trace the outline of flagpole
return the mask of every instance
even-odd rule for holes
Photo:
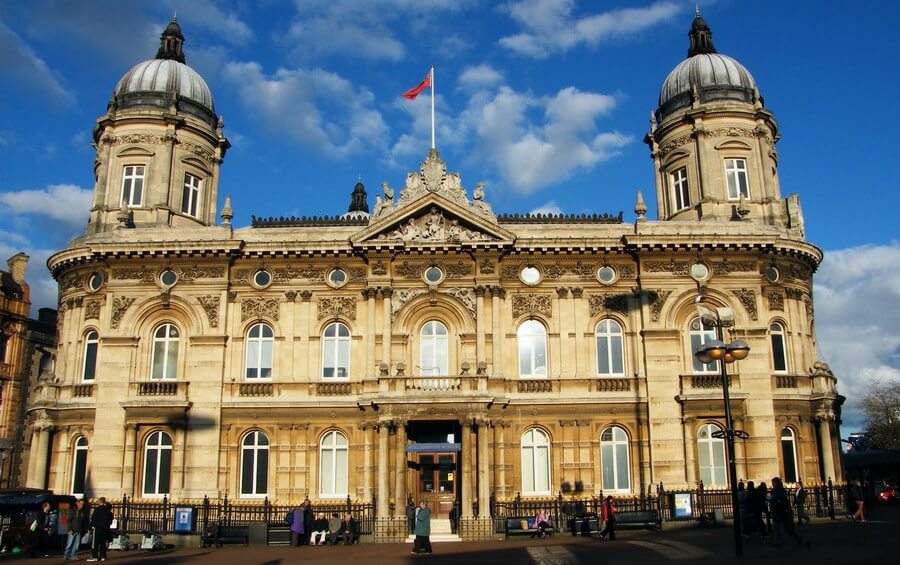
[[[435,150],[435,109],[434,102],[435,96],[434,92],[435,88],[434,83],[434,64],[431,67],[431,133],[431,148]]]

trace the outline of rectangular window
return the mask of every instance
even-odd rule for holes
[[[145,170],[145,166],[124,166],[122,194],[122,205],[126,207],[140,207],[142,204],[142,198]]]
[[[96,371],[98,342],[88,342],[85,347],[85,355],[83,375],[83,382],[94,382]]]
[[[675,211],[679,211],[690,207],[690,200],[688,180],[686,166],[678,169],[671,175],[671,179]]]
[[[182,204],[182,212],[193,217],[198,217],[198,211],[201,187],[201,179],[191,174],[185,173],[184,182]]]
[[[725,168],[728,196],[728,200],[750,199],[747,166],[745,159],[725,159]]]
[[[716,374],[720,373],[718,361],[706,364],[701,363],[696,356],[692,354],[693,373],[698,374],[711,373]],[[694,332],[691,336],[691,353],[695,352],[704,342],[711,340],[716,339],[716,335],[714,331],[707,331],[702,334]]]

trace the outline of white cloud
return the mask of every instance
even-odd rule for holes
[[[860,401],[874,378],[886,379],[900,376],[900,313],[897,307],[900,302],[900,241],[885,245],[870,245],[826,252],[824,261],[814,280],[816,334],[821,354],[837,376],[839,392],[847,397],[844,413],[844,435],[863,429]]]
[[[536,58],[545,58],[554,53],[566,51],[580,44],[585,44],[592,47],[611,38],[626,37],[645,30],[671,17],[681,9],[676,3],[669,1],[657,2],[646,7],[618,9],[598,14],[581,17],[573,16],[574,0],[521,0],[504,6],[510,15],[525,31],[499,39],[500,45],[520,54]]]
[[[468,92],[478,91],[492,88],[504,83],[504,78],[501,73],[489,65],[483,64],[464,68],[460,73],[457,82],[458,88],[463,91]]]
[[[531,210],[530,214],[561,214],[562,210],[560,206],[553,200],[551,200],[532,210]]]
[[[91,203],[92,189],[85,189],[72,185],[51,185],[43,189],[31,189],[18,191],[0,192],[0,202],[13,214],[28,214],[41,215],[74,226],[81,226],[86,222]]]
[[[268,129],[333,157],[343,157],[360,152],[367,148],[386,145],[388,129],[381,115],[374,107],[374,96],[368,89],[356,86],[339,75],[320,69],[278,69],[272,76],[266,76],[258,62],[228,63],[223,71],[224,78],[237,90],[242,101],[248,110],[260,115],[262,121]]]
[[[0,78],[7,88],[20,88],[31,96],[36,96],[40,98],[65,107],[73,107],[76,101],[74,94],[64,87],[56,72],[26,44],[25,39],[0,21],[0,51],[3,55],[0,59]]]

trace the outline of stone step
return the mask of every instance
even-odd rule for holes
[[[459,535],[455,534],[436,534],[432,533],[429,540],[433,543],[454,542],[460,542],[462,541]],[[415,539],[415,535],[411,535],[406,539],[406,543],[413,543]]]

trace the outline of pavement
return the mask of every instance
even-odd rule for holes
[[[311,563],[326,565],[363,565],[419,563],[482,565],[593,565],[609,561],[618,565],[714,563],[719,564],[789,563],[793,565],[874,564],[897,562],[900,537],[900,505],[881,509],[865,523],[856,523],[843,516],[835,520],[815,519],[808,525],[798,528],[805,542],[799,545],[789,539],[780,547],[774,547],[770,539],[754,538],[744,541],[743,557],[736,557],[732,524],[713,526],[678,526],[666,524],[662,532],[627,530],[619,532],[616,541],[577,537],[561,533],[544,540],[523,537],[507,540],[473,542],[433,543],[434,554],[429,556],[410,555],[412,544],[357,544],[353,546],[260,547],[189,548],[155,551],[110,552],[109,561],[119,565],[135,564],[188,565],[212,563],[216,565],[284,565],[292,563]],[[66,563],[60,556],[29,561],[44,564]],[[20,556],[0,556],[0,563],[24,561]],[[90,556],[83,553],[80,560]]]

